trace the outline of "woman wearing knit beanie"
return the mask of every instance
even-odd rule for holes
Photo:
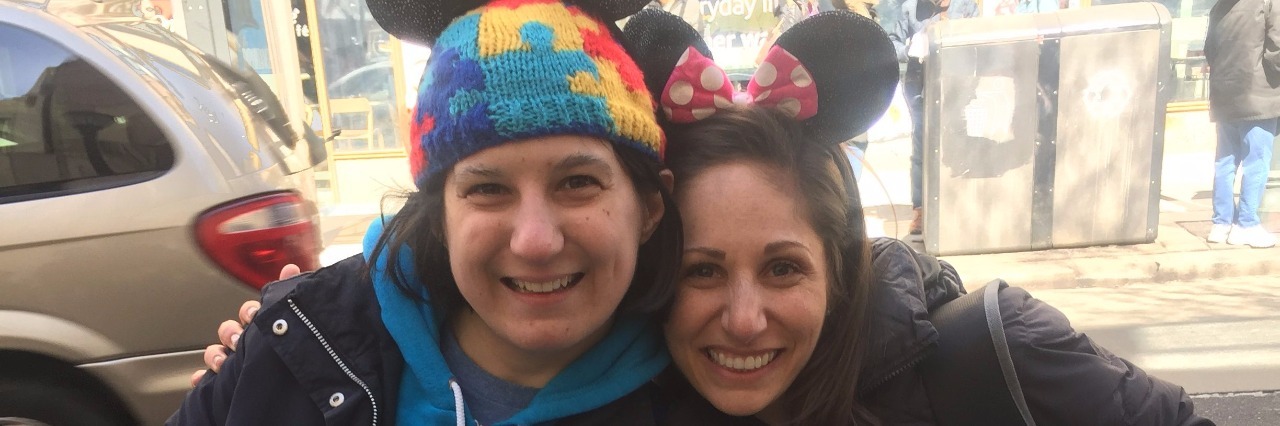
[[[660,166],[665,141],[639,70],[616,40],[613,21],[638,11],[648,0],[607,2],[556,0],[431,1],[369,0],[371,10],[387,30],[404,38],[434,46],[413,119],[417,189],[395,217],[376,221],[366,236],[364,254],[266,288],[262,307],[217,375],[205,375],[169,422],[175,424],[519,424],[598,424],[617,418],[653,423],[646,385],[670,363],[652,314],[670,302],[680,250],[680,223],[670,200],[671,175]]]

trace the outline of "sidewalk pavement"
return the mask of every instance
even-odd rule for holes
[[[1193,394],[1280,390],[1280,280],[1256,276],[1173,283],[1144,283],[1102,288],[1042,289],[1031,291],[1034,296],[1063,312],[1075,330],[1087,334],[1096,344],[1141,367],[1152,375],[1180,385]]]
[[[969,289],[977,288],[996,278],[1027,289],[1114,287],[1130,284],[1207,280],[1254,276],[1280,276],[1280,248],[1258,249],[1222,244],[1209,244],[1205,240],[1211,226],[1211,196],[1215,142],[1212,126],[1205,116],[1178,117],[1177,129],[1172,124],[1166,136],[1162,169],[1160,213],[1156,239],[1154,243],[941,257],[955,266]],[[863,172],[859,185],[868,221],[868,234],[883,230],[883,235],[901,238],[923,252],[919,236],[910,236],[906,231],[911,218],[909,173],[910,141],[904,138],[870,145],[866,155],[871,168]],[[1263,206],[1273,211],[1260,212],[1264,227],[1272,232],[1280,232],[1280,200],[1267,200]],[[1280,188],[1268,190],[1273,198],[1280,194]]]
[[[323,207],[321,209],[321,236],[324,249],[320,256],[321,265],[326,266],[361,252],[363,237],[371,222],[380,215],[379,205],[354,205],[348,204]]]
[[[942,258],[954,265],[969,288],[979,287],[993,279],[1001,278],[1013,285],[1031,289],[1113,287],[1129,284],[1211,280],[1250,276],[1280,275],[1280,248],[1261,249],[1208,243],[1203,239],[1212,224],[1208,220],[1210,209],[1189,209],[1183,212],[1162,211],[1156,241],[1148,244],[1047,250],[1031,252],[954,256]],[[1269,213],[1264,216],[1264,226],[1274,232],[1280,228],[1280,213]]]
[[[1014,285],[1030,289],[1052,289],[1123,286],[1129,284],[1208,280],[1253,276],[1280,275],[1280,248],[1254,249],[1222,244],[1209,244],[1204,239],[1210,227],[1211,203],[1210,197],[1214,143],[1211,134],[1196,134],[1170,132],[1165,144],[1159,222],[1156,241],[1142,244],[942,257],[957,268],[968,287],[977,288],[998,277]],[[869,166],[863,171],[859,185],[867,215],[869,234],[895,236],[923,249],[918,236],[909,236],[906,229],[911,218],[908,164],[910,153],[910,139],[901,138],[871,144],[866,155]],[[361,239],[370,222],[379,214],[379,207],[340,205],[322,208],[322,234],[326,249],[322,255],[322,264],[327,265],[359,252]],[[1273,232],[1280,231],[1280,211],[1262,212],[1263,226]]]

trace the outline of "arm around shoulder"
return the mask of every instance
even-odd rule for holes
[[[178,411],[167,421],[165,425],[268,425],[287,424],[300,425],[325,424],[327,414],[321,411],[321,406],[327,407],[328,393],[317,395],[307,392],[288,366],[300,364],[302,368],[315,368],[316,364],[298,360],[285,361],[276,349],[267,344],[263,329],[254,324],[249,324],[241,338],[237,352],[230,354],[219,373],[206,375],[186,397]]]
[[[1151,425],[1214,425],[1211,421],[1195,416],[1193,403],[1183,388],[1149,375],[1139,367],[1097,345],[1086,335],[1076,332],[1061,311],[1033,297],[1023,289],[1012,287],[1000,291],[1000,309],[1017,376],[1033,417],[1041,424],[1128,424]]]
[[[165,425],[222,425],[226,423],[232,397],[242,369],[241,352],[231,352],[218,373],[208,371],[190,392],[186,396],[178,410],[166,421]],[[247,336],[242,336],[240,348],[246,348]]]
[[[218,371],[207,370],[184,399],[179,409],[166,421],[166,425],[202,425],[211,424],[218,425],[227,424],[232,401],[237,397],[237,389],[245,369],[246,358],[276,358],[275,353],[268,348],[264,354],[262,345],[255,345],[248,342],[257,340],[256,334],[257,327],[247,324],[253,317],[252,312],[246,316],[244,306],[241,307],[241,320],[245,325],[235,351],[230,352]],[[284,297],[301,283],[306,275],[300,275],[295,265],[288,265],[281,273],[281,280],[270,283],[264,287],[259,304],[254,312],[273,305]],[[274,362],[252,362],[256,369]],[[251,384],[247,387],[266,389],[264,387]],[[267,398],[255,398],[259,401]],[[231,345],[224,340],[224,344]]]

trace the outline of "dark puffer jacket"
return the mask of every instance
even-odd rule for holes
[[[1062,312],[1032,297],[1024,290],[1012,287],[999,292],[1005,330],[1019,380],[1034,419],[1041,425],[1151,425],[1206,426],[1214,423],[1194,415],[1191,399],[1180,387],[1147,375],[1143,370],[1097,346],[1087,337],[1074,331]],[[871,293],[870,329],[859,387],[860,402],[884,425],[937,425],[922,379],[915,367],[930,354],[939,334],[929,319],[929,311],[965,293],[954,268],[927,255],[920,255],[899,240],[878,239],[873,242],[872,253],[876,279]],[[673,405],[670,424],[761,425],[755,418],[733,418],[716,411],[705,401],[687,394]]]
[[[1280,7],[1276,7],[1271,0],[1219,0],[1210,11],[1209,27],[1204,49],[1210,68],[1210,114],[1215,121],[1249,121],[1280,117],[1280,25]]]
[[[396,420],[399,386],[405,363],[396,344],[384,326],[363,257],[357,255],[328,267],[269,285],[263,292],[263,307],[240,339],[239,350],[226,360],[219,374],[207,374],[188,396],[180,409],[166,423],[173,425],[365,425],[423,424],[422,420]],[[555,422],[557,426],[584,425],[655,426],[653,402],[655,387],[652,382],[611,403]]]
[[[1087,336],[1074,331],[1066,317],[1058,310],[1032,297],[1023,289],[1012,287],[999,292],[1004,327],[1017,374],[1032,415],[1040,425],[1210,425],[1214,423],[1194,415],[1192,401],[1181,387],[1148,375],[1143,370],[1093,343]],[[876,280],[872,290],[871,331],[859,392],[862,401],[885,425],[927,425],[936,423],[920,376],[913,367],[926,357],[937,340],[937,331],[928,319],[930,310],[960,296],[963,290],[953,268],[930,257],[918,254],[898,240],[876,239],[872,251]]]

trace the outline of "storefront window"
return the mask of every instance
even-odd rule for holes
[[[1209,10],[1213,7],[1215,0],[1159,0],[1167,8],[1172,16],[1171,55],[1176,80],[1174,84],[1171,102],[1191,102],[1207,100],[1208,83],[1207,64],[1204,54],[1204,39],[1207,34]],[[1093,5],[1103,5],[1131,2],[1126,0],[1094,0]]]
[[[653,0],[646,8],[661,9],[681,17],[702,35],[716,60],[735,82],[745,80],[756,67],[763,47],[772,41],[771,36],[775,34],[789,7],[804,11],[797,16],[806,16],[830,8],[830,0]],[[626,25],[625,19],[618,24]]]
[[[340,134],[334,139],[333,145],[335,154],[379,151],[402,151],[397,120],[400,103],[394,81],[390,36],[379,27],[368,11],[364,1],[354,0],[316,0],[315,4],[319,29],[312,34],[320,37],[321,54],[326,82],[332,128]]]
[[[242,70],[255,72],[262,76],[264,81],[275,81],[270,77],[274,73],[270,59],[263,15],[261,0],[225,0],[223,4],[229,43],[234,60],[233,64]]]
[[[747,79],[757,66],[761,51],[771,41],[770,37],[778,27],[780,8],[786,2],[794,2],[794,0],[704,0],[700,2],[704,18],[707,22],[704,28],[703,35],[718,64],[724,68],[732,80],[739,81]],[[808,0],[801,0],[806,5],[810,5]]]

